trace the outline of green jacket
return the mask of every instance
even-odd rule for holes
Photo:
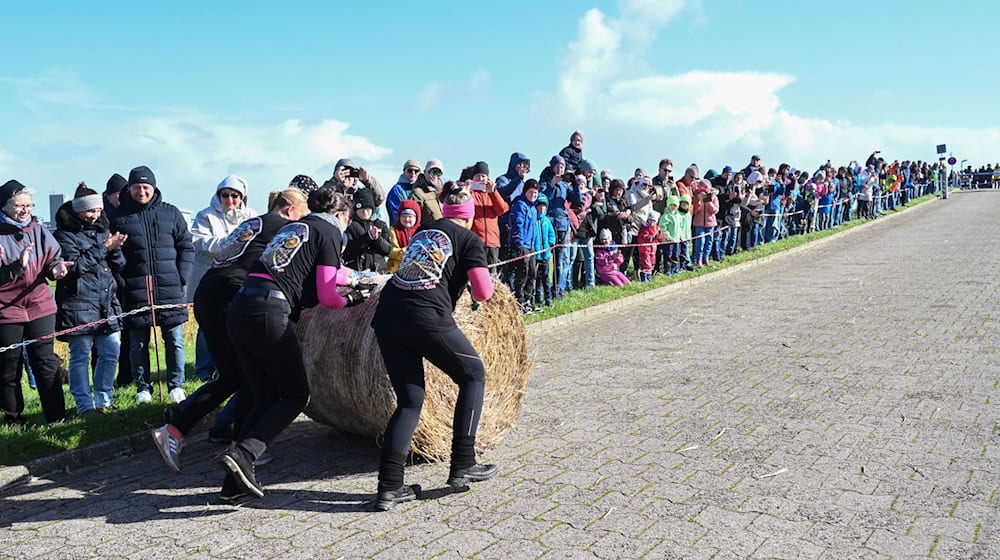
[[[667,241],[678,241],[680,238],[680,213],[676,211],[671,212],[667,210],[662,213],[659,219],[659,226],[661,230],[665,235]]]
[[[689,209],[688,213],[679,213],[678,225],[679,231],[679,241],[686,241],[690,240],[692,236],[691,223],[691,210]]]

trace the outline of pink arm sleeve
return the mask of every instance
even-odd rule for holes
[[[487,268],[485,267],[478,267],[469,270],[467,275],[470,282],[473,299],[480,302],[488,300],[493,294],[493,283]]]
[[[326,307],[333,309],[340,309],[345,307],[347,302],[337,291],[337,284],[340,268],[323,265],[318,265],[316,273],[316,282],[317,294],[319,302]]]

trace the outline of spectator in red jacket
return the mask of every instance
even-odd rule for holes
[[[475,214],[471,229],[485,244],[488,266],[499,262],[500,238],[498,223],[498,218],[505,215],[509,209],[509,205],[497,189],[494,182],[490,176],[487,162],[479,161],[468,171],[471,176],[471,187],[475,208]]]

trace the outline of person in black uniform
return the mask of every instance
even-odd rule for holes
[[[480,238],[470,231],[475,209],[467,183],[449,183],[444,186],[443,218],[426,224],[412,238],[398,270],[383,290],[372,322],[387,371],[397,398],[397,407],[386,428],[379,469],[376,509],[385,511],[400,503],[416,499],[420,487],[403,485],[404,464],[419,417],[425,394],[423,359],[425,358],[449,376],[460,387],[454,413],[451,465],[448,484],[455,487],[492,478],[498,473],[498,465],[477,463],[475,455],[475,437],[482,409],[485,385],[485,370],[482,360],[455,322],[452,315],[458,299],[470,283],[473,300],[484,301],[492,297],[493,285],[488,271],[484,245]]]
[[[349,223],[351,210],[346,197],[326,187],[310,193],[308,201],[312,214],[282,227],[270,241],[257,261],[251,266],[249,275],[230,305],[227,328],[254,401],[251,413],[241,428],[233,446],[218,459],[242,491],[260,497],[264,495],[263,487],[256,481],[254,464],[274,438],[302,412],[309,398],[309,389],[302,353],[292,325],[302,310],[318,303],[334,310],[359,304],[365,300],[365,292],[355,290],[342,297],[337,291],[338,276],[342,276],[341,255],[344,231]]]
[[[199,421],[216,408],[240,388],[244,377],[226,327],[226,320],[230,303],[243,284],[251,267],[280,228],[292,221],[297,221],[309,213],[306,196],[297,189],[292,188],[274,194],[267,214],[251,218],[238,225],[223,242],[220,252],[199,284],[194,296],[194,313],[219,372],[218,377],[203,385],[183,403],[171,407],[168,411],[166,424],[151,431],[152,438],[167,465],[175,471],[181,471],[179,455],[183,446],[183,437],[189,433]],[[243,397],[237,400],[236,432],[252,406],[252,396],[243,390]],[[233,484],[224,485],[224,498],[232,494]]]

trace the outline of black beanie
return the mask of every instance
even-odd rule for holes
[[[115,173],[107,181],[105,193],[109,195],[118,193],[127,186],[128,182],[124,177],[117,173]]]
[[[483,161],[479,161],[473,166],[471,171],[473,178],[477,174],[481,173],[490,176],[489,168],[487,163]]]
[[[27,188],[16,180],[9,180],[0,187],[0,209],[16,194],[26,189]]]
[[[368,208],[375,209],[376,207],[374,194],[371,188],[362,188],[353,193],[353,203],[355,209]]]
[[[145,166],[140,166],[131,170],[128,179],[127,186],[131,187],[132,185],[144,183],[156,187],[156,181],[155,176],[149,168]]]

